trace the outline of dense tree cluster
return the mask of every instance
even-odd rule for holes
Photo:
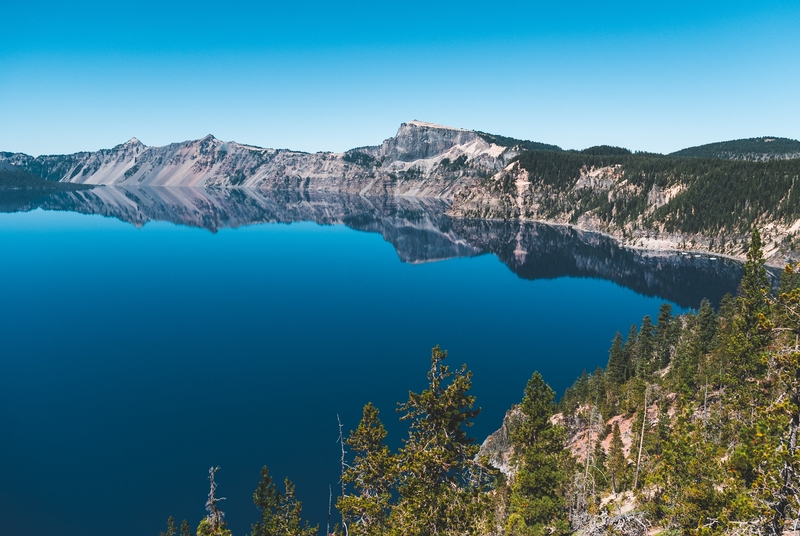
[[[516,158],[537,190],[536,203],[538,215],[545,218],[559,218],[567,214],[573,223],[584,214],[593,213],[609,226],[619,228],[634,224],[637,228],[711,236],[723,242],[747,231],[766,217],[781,222],[793,222],[800,217],[800,188],[795,187],[800,181],[800,159],[758,162],[736,161],[714,158],[679,158],[661,155],[640,153],[634,154],[615,148],[598,147],[581,152],[528,151]],[[576,187],[583,171],[619,165],[620,176],[613,187],[602,188]],[[500,194],[517,195],[513,175],[504,180],[486,179],[485,185]],[[652,197],[669,190],[677,193],[661,206],[654,207]]]
[[[592,482],[592,500],[596,509],[605,497],[627,491],[636,508],[646,513],[649,524],[687,534],[779,534],[800,516],[800,454],[797,450],[797,433],[800,420],[800,346],[800,282],[795,268],[786,268],[777,295],[772,295],[763,260],[759,233],[753,233],[739,297],[726,297],[717,313],[706,300],[697,312],[676,317],[664,306],[655,327],[647,317],[638,331],[632,330],[624,344],[620,333],[613,339],[607,367],[582,376],[565,394],[558,409],[571,416],[575,432],[583,428],[586,438],[597,421],[592,415],[601,414],[600,423],[614,423],[600,432],[600,438],[612,437],[602,456],[580,458],[579,464],[600,465],[599,477]],[[630,422],[627,453],[622,446],[619,424]]]
[[[778,156],[800,154],[800,141],[786,138],[774,137],[760,137],[734,140],[714,143],[684,149],[671,154],[671,156],[711,158],[720,158],[743,159],[761,156]]]
[[[519,139],[477,131],[476,133],[482,138],[489,143],[493,143],[500,146],[507,147],[517,147],[523,150],[530,151],[562,151],[562,149],[558,146],[545,143]]]

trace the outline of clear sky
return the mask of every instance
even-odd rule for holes
[[[0,14],[0,150],[33,154],[62,153],[111,147],[134,136],[150,146],[214,135],[219,138],[269,147],[336,151],[377,143],[394,134],[400,122],[416,119],[578,148],[604,143],[663,153],[714,141],[765,135],[800,138],[800,3],[796,0],[754,0],[642,2],[614,1],[507,2],[363,1],[230,2],[143,0],[127,3],[83,0],[53,1],[4,2]]]

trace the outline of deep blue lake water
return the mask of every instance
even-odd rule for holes
[[[106,216],[37,210],[0,216],[0,458],[4,461],[0,499],[4,535],[156,536],[169,515],[190,520],[193,529],[204,514],[208,467],[219,464],[218,483],[229,525],[235,536],[243,536],[259,515],[251,501],[262,464],[279,480],[288,475],[295,483],[307,517],[325,527],[329,485],[338,488],[337,413],[348,431],[357,425],[363,403],[373,401],[380,409],[395,446],[403,435],[394,408],[411,390],[423,390],[432,346],[447,348],[451,365],[467,364],[474,373],[474,392],[483,410],[473,430],[479,441],[499,427],[506,409],[520,400],[526,380],[537,369],[559,393],[586,369],[606,364],[611,338],[648,314],[656,318],[662,298],[643,295],[608,280],[584,277],[523,279],[491,253],[424,263],[401,262],[394,247],[379,234],[319,223],[263,224],[210,231],[166,222],[148,222],[140,228]]]

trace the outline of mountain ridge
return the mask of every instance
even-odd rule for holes
[[[146,146],[135,138],[109,149],[65,155],[46,155],[34,157],[20,153],[0,153],[1,159],[50,181],[137,186],[182,186],[276,188],[297,188],[358,193],[410,195],[428,197],[451,197],[454,188],[479,175],[498,171],[519,153],[521,149],[488,141],[474,131],[416,121],[400,124],[397,134],[379,145],[356,148],[340,153],[322,152],[308,153],[286,149],[262,148],[233,141],[225,142],[210,134],[200,139],[174,143],[159,147]]]
[[[753,138],[748,138],[711,143],[683,149],[669,154],[669,156],[684,157],[715,158],[734,160],[756,161],[783,160],[800,158],[800,141],[787,138],[765,136]]]
[[[613,236],[624,245],[648,249],[701,250],[743,259],[751,227],[761,227],[768,261],[775,266],[800,257],[800,183],[800,158],[790,159],[800,141],[783,138],[750,138],[689,148],[670,155],[634,153],[624,148],[603,145],[568,152],[557,146],[414,120],[401,124],[396,134],[378,145],[355,148],[341,153],[324,152],[308,153],[293,150],[261,148],[232,141],[225,142],[209,134],[203,138],[150,148],[135,138],[106,150],[34,157],[20,153],[0,153],[0,159],[50,181],[123,186],[163,186],[310,191],[375,196],[397,196],[444,199],[453,202],[447,214],[453,218],[540,221],[565,224]]]
[[[634,153],[624,148],[601,145],[579,150],[565,150],[556,145],[519,139],[478,131],[415,120],[401,124],[395,136],[386,139],[380,145],[357,147],[338,153],[326,151],[310,153],[288,149],[264,148],[234,141],[223,141],[210,134],[196,140],[188,140],[161,146],[147,146],[135,137],[108,149],[33,157],[24,153],[0,152],[0,159],[32,174],[54,182],[155,186],[276,187],[295,182],[309,180],[308,188],[353,191],[349,184],[340,184],[335,188],[324,178],[343,175],[370,190],[369,178],[392,182],[422,178],[451,179],[453,167],[476,167],[482,172],[467,175],[479,175],[498,171],[522,152],[541,151],[565,152],[592,155]],[[712,158],[729,160],[764,161],[800,158],[800,141],[786,138],[764,136],[711,143],[687,148],[662,156],[681,158]],[[454,189],[401,188],[395,193],[451,198]],[[311,180],[321,183],[312,186]]]

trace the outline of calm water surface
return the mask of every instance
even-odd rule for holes
[[[506,409],[519,400],[528,377],[537,369],[560,392],[584,370],[605,364],[612,336],[648,314],[655,317],[662,302],[605,280],[588,278],[522,279],[491,254],[416,264],[401,262],[395,249],[378,234],[313,223],[265,224],[211,231],[155,221],[140,228],[103,216],[37,210],[0,216],[0,456],[4,462],[0,499],[4,535],[156,536],[170,514],[195,526],[204,514],[208,467],[219,464],[219,489],[232,533],[242,536],[259,516],[251,500],[263,464],[279,479],[288,476],[294,481],[306,515],[324,528],[329,484],[336,489],[338,469],[337,412],[348,430],[356,427],[363,404],[372,400],[381,410],[395,445],[403,433],[394,410],[410,390],[423,390],[432,345],[439,344],[450,352],[450,365],[465,363],[474,371],[474,393],[483,409],[472,434],[481,440],[499,426]]]

